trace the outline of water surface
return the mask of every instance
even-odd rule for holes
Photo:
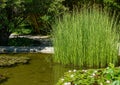
[[[50,54],[43,54],[35,53],[33,54],[29,53],[27,54],[1,54],[0,56],[19,56],[17,57],[23,56],[30,57],[31,59],[29,64],[19,65],[18,65],[14,67],[0,68],[0,74],[1,74],[5,75],[9,77],[8,80],[1,84],[0,85],[55,85],[58,80],[62,75],[63,77],[64,72],[68,71],[69,70],[73,68],[70,68],[57,64],[52,63],[52,55]]]

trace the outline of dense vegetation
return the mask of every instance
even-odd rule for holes
[[[110,64],[109,67],[102,69],[94,69],[80,70],[76,71],[78,70],[72,70],[74,71],[68,70],[70,71],[65,73],[63,78],[60,79],[56,85],[120,85],[120,68],[115,68],[113,64]]]
[[[37,34],[50,34],[52,29],[52,26],[50,25],[54,24],[55,20],[55,17],[62,16],[63,13],[67,11],[72,11],[74,7],[75,8],[80,8],[86,4],[89,6],[95,4],[101,6],[102,8],[106,8],[111,10],[111,13],[113,13],[113,11],[116,11],[116,15],[119,15],[120,13],[120,5],[119,0],[1,0],[0,3],[0,38],[0,45],[7,45],[9,36],[12,33],[16,31],[16,29],[22,29],[24,27],[28,29],[28,28],[30,29],[32,33]]]
[[[52,31],[54,35],[53,38],[53,43],[55,47],[55,52],[54,61],[60,63],[65,64],[69,64],[75,66],[79,66],[83,68],[89,68],[93,67],[97,68],[102,67],[106,67],[109,63],[113,63],[116,67],[119,63],[118,50],[117,45],[120,34],[120,22],[119,24],[120,16],[120,4],[119,0],[0,0],[0,46],[4,46],[9,45],[19,46],[23,45],[24,46],[28,45],[30,46],[33,41],[24,39],[22,40],[26,43],[21,42],[21,38],[14,39],[12,42],[11,38],[9,43],[9,37],[11,33],[26,34],[37,34],[46,35],[51,34]],[[112,85],[119,84],[119,76],[120,72],[113,69],[115,68],[110,66],[108,69],[102,70],[97,70],[97,71],[93,76],[92,74],[92,78],[89,78],[89,74],[93,73],[94,69],[89,71],[85,75],[83,71],[79,71],[75,73],[75,76],[71,74],[72,79],[68,77],[65,81],[59,81],[58,84],[59,85],[63,84],[64,85],[68,84],[75,85],[89,84],[88,83],[96,85],[102,84],[106,85],[106,81],[112,83]],[[12,58],[0,57],[1,61],[0,62],[0,66],[7,66],[12,65],[18,62],[19,63],[21,59]],[[5,78],[0,75],[0,81]],[[16,45],[15,41],[19,42]],[[90,9],[95,7],[98,7],[94,9]],[[21,61],[24,62],[24,59]],[[31,42],[31,43],[27,43],[27,42]],[[25,31],[28,30],[28,32]],[[83,8],[86,7],[85,9]],[[75,10],[78,9],[80,10]],[[106,10],[108,11],[103,11]]]
[[[11,33],[24,21],[27,16],[25,15],[26,13],[24,5],[24,2],[22,0],[18,1],[20,0],[4,0],[0,2],[1,3],[0,6],[0,45],[6,45],[8,44],[8,40]]]
[[[117,56],[118,54],[118,50],[117,46],[118,40],[118,35],[116,32],[116,23],[114,20],[114,15],[113,18],[109,18],[107,13],[105,12],[107,11],[102,11],[101,9],[93,8],[87,9],[89,8],[82,8],[84,9],[79,12],[75,12],[75,10],[72,14],[68,13],[65,13],[63,17],[63,19],[58,19],[54,28],[54,38],[53,42],[54,46],[55,55],[54,59],[56,63],[57,62],[64,64],[70,64],[75,66],[79,66],[83,68],[88,67],[106,67],[109,63],[113,63],[117,66],[119,61]]]
[[[8,44],[10,46],[40,46],[41,45],[41,41],[27,38],[22,37],[24,38],[17,37],[15,38],[10,38]]]

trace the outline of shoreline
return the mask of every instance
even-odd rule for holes
[[[25,46],[18,46],[20,47],[14,46],[0,46],[0,53],[49,53],[53,54],[54,52],[54,48],[50,46],[27,46],[29,47]]]

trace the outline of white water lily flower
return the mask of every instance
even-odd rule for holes
[[[62,78],[61,81],[64,81],[64,78]]]
[[[109,84],[111,82],[108,80],[105,82]]]
[[[97,70],[95,70],[94,73],[97,73]]]
[[[68,72],[72,72],[70,69]]]
[[[93,76],[88,76],[91,78],[93,78]]]
[[[74,69],[73,72],[76,72],[76,69]]]
[[[90,76],[89,77],[93,78],[96,74],[94,73]]]
[[[75,76],[73,74],[69,77],[73,78]]]
[[[63,84],[65,85],[71,85],[71,82],[67,82],[65,83]]]
[[[86,73],[88,71],[86,70],[81,70]]]
[[[93,73],[92,76],[95,76],[97,74]]]

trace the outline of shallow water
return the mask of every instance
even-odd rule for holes
[[[73,68],[70,68],[57,64],[52,63],[52,55],[50,54],[41,54],[35,53],[33,54],[29,53],[27,54],[1,54],[0,56],[23,56],[30,57],[31,59],[29,64],[27,64],[21,65],[21,64],[14,67],[0,68],[0,74],[1,74],[5,75],[9,77],[8,80],[1,84],[0,85],[55,85],[59,78],[63,76],[64,72],[68,71],[69,70]]]

